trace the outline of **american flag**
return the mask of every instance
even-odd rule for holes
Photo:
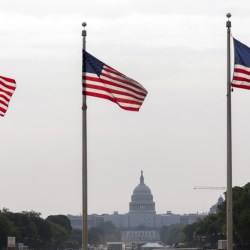
[[[4,116],[7,110],[11,96],[12,96],[14,91],[16,88],[16,83],[14,79],[11,79],[6,77],[0,76],[0,116]]]
[[[242,88],[246,89],[250,89],[250,48],[237,40],[234,37],[234,53],[235,61],[233,78],[232,85],[234,87]]]
[[[133,111],[139,111],[140,107],[142,104],[147,94],[147,90],[140,84],[134,80],[126,76],[109,66],[105,64],[87,52],[83,50],[83,95],[92,96],[106,99],[118,104],[121,108],[126,110]]]

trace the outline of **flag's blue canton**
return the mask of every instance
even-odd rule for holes
[[[235,57],[235,64],[239,64],[248,67],[250,67],[250,48],[237,40],[234,37],[234,43],[235,51],[234,49]]]
[[[98,75],[99,77],[100,75],[104,65],[104,63],[99,60],[85,51],[83,51],[83,72],[93,73]]]

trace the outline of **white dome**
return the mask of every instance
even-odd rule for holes
[[[155,204],[153,201],[153,196],[149,187],[146,185],[144,183],[143,171],[141,171],[140,184],[136,186],[131,197],[131,201],[130,204],[129,202],[130,212],[137,211],[155,211]]]

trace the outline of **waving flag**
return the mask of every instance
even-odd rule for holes
[[[234,40],[234,53],[235,61],[233,78],[232,85],[234,87],[242,88],[246,89],[250,89],[250,48],[242,43],[235,39]]]
[[[0,76],[0,116],[4,116],[7,110],[9,103],[11,97],[16,88],[16,83],[14,79],[11,79],[6,77]]]
[[[126,110],[133,111],[139,111],[140,107],[142,104],[147,94],[147,90],[140,84],[134,80],[126,76],[109,66],[105,64],[87,52],[85,50],[83,53],[83,95],[92,96],[107,99],[118,104],[122,108]]]

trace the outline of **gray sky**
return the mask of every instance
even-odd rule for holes
[[[116,210],[122,213],[128,212],[128,206],[134,187],[139,184],[140,170],[144,171],[145,183],[150,187],[156,203],[156,213],[163,213],[170,209],[173,213],[186,213],[207,212],[223,192],[211,190],[194,190],[193,186],[226,186],[226,12],[232,12],[232,33],[241,42],[250,45],[250,34],[248,30],[250,2],[245,0],[202,1],[198,0],[157,0],[153,1],[137,0],[107,0],[75,1],[57,0],[50,1],[10,0],[0,2],[1,68],[0,75],[16,79],[17,87],[5,117],[0,119],[0,161],[1,171],[0,194],[1,199],[0,208],[6,207],[13,211],[34,210],[42,213],[43,217],[53,214],[81,214],[81,76],[82,22],[87,21],[87,50],[102,61],[141,83],[149,92],[139,113],[124,111],[110,101],[88,97],[88,213],[111,213]],[[232,97],[233,137],[233,185],[243,186],[249,181],[250,121],[249,111],[250,101],[250,91],[234,89]]]

